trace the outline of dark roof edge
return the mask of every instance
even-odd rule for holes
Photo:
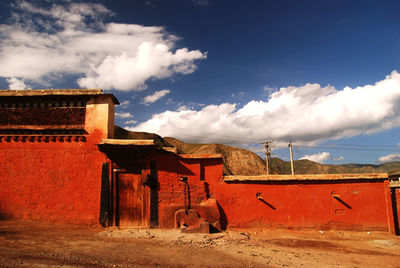
[[[113,94],[109,93],[103,93],[103,89],[40,89],[16,90],[12,90],[0,89],[0,97],[23,97],[46,96],[89,96],[102,95],[110,97],[113,100],[114,104],[120,104],[117,98]]]

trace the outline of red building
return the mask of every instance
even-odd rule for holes
[[[366,229],[395,231],[398,226],[398,212],[392,208],[399,202],[392,198],[387,174],[264,176],[223,176],[222,155],[179,155],[156,139],[124,140],[114,138],[114,107],[119,101],[111,94],[106,94],[99,90],[1,90],[0,95],[0,218],[16,218],[79,224],[102,224],[102,226],[180,228],[199,230],[234,228],[332,228],[362,230]]]

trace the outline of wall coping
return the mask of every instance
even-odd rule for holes
[[[154,140],[150,139],[145,139],[141,140],[137,139],[102,139],[99,144],[100,145],[126,145],[145,146],[151,146],[156,145]]]
[[[223,157],[222,154],[179,154],[179,157],[187,159],[208,159],[217,158],[221,158]]]
[[[115,104],[119,104],[118,100],[113,94],[107,93],[103,93],[103,89],[41,89],[19,90],[8,90],[2,89],[0,92],[0,97],[29,97],[52,96],[107,96],[111,98]]]
[[[366,173],[364,174],[360,173],[358,174],[313,174],[291,175],[269,175],[247,176],[224,176],[223,179],[226,182],[252,182],[275,181],[315,181],[338,180],[378,180],[376,179],[387,180],[389,175],[386,173]]]

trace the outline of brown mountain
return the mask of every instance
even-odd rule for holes
[[[114,135],[115,139],[150,139],[155,140],[156,143],[160,144],[165,147],[171,147],[171,145],[167,142],[160,136],[156,134],[153,133],[141,132],[130,131],[116,125],[114,127]]]
[[[178,153],[187,154],[223,154],[223,171],[225,175],[257,175],[266,174],[265,163],[258,155],[250,151],[243,149],[235,147],[218,144],[202,144],[196,143],[192,144],[183,142],[174,138],[168,137],[164,137],[164,140],[177,148]]]
[[[225,175],[262,175],[266,173],[265,161],[256,154],[247,150],[221,144],[216,144],[186,143],[171,137],[167,137],[163,138],[154,133],[138,132],[129,131],[115,125],[115,138],[120,139],[154,139],[157,143],[161,144],[165,147],[176,147],[178,153],[185,154],[222,154],[223,158],[223,170]],[[400,162],[392,162],[379,165],[365,164],[349,164],[337,165],[321,164],[308,160],[298,160],[294,161],[294,174],[319,174],[360,173],[372,173],[381,172],[394,173],[400,171]],[[290,163],[277,158],[272,158],[270,164],[270,174],[291,174],[291,170]]]
[[[213,154],[217,153],[223,155],[224,163],[224,175],[262,175],[266,173],[265,161],[256,154],[248,150],[220,144],[196,144],[185,143],[174,138],[166,137],[163,139],[170,144],[176,147],[179,153],[194,154],[192,153],[209,154]],[[392,162],[379,165],[365,164],[347,164],[339,165],[321,164],[308,160],[296,160],[294,163],[294,170],[295,174],[323,174],[368,173],[378,173],[382,172],[393,173],[400,170],[400,162]],[[270,174],[291,174],[291,170],[290,163],[277,158],[272,158],[270,164]]]
[[[382,173],[380,172],[394,173],[398,172],[400,168],[400,162],[392,162],[378,165],[368,164],[345,164],[339,165],[321,164],[308,160],[298,160],[294,162],[294,168],[295,174],[336,174],[343,173],[341,174],[352,173]],[[291,174],[290,162],[286,162],[277,158],[271,159],[271,168],[279,174]]]

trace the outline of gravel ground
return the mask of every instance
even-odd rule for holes
[[[139,229],[127,229],[88,227],[69,225],[44,224],[35,222],[11,220],[1,220],[0,225],[0,267],[400,267],[400,238],[387,233],[377,232],[304,231],[282,230],[265,230],[259,231],[240,230],[211,234],[183,234],[179,230]]]

